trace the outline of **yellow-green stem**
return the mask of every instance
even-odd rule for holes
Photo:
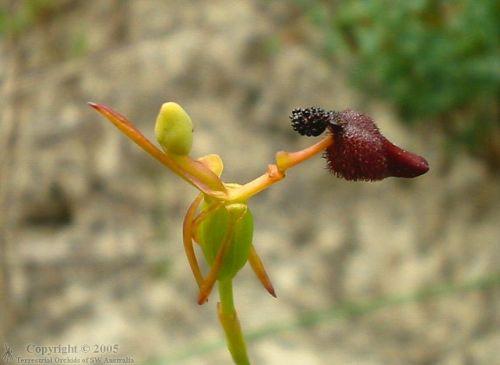
[[[236,365],[250,365],[245,342],[234,305],[232,283],[232,279],[227,279],[225,280],[219,281],[218,289],[219,289],[220,302],[218,308],[219,319],[224,330],[228,348]]]

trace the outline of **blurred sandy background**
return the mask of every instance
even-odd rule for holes
[[[255,364],[321,365],[336,364],[377,365],[409,364],[482,365],[500,364],[500,187],[498,173],[498,129],[492,130],[487,147],[479,141],[473,148],[447,146],[452,135],[438,123],[440,118],[408,125],[395,104],[351,81],[348,56],[324,51],[324,40],[336,31],[325,32],[315,21],[316,1],[53,1],[1,1],[0,70],[0,295],[1,345],[8,344],[17,355],[26,356],[26,344],[52,345],[119,344],[119,356],[132,356],[136,364],[231,364],[215,314],[215,298],[201,308],[195,303],[196,289],[182,249],[180,220],[196,192],[144,153],[86,105],[87,100],[104,103],[127,115],[151,139],[155,115],[163,102],[173,100],[184,106],[196,125],[194,156],[218,152],[225,162],[224,180],[243,183],[262,173],[278,149],[294,150],[307,146],[312,140],[296,135],[289,127],[288,114],[293,107],[317,105],[332,109],[356,108],[373,116],[386,136],[396,143],[427,157],[432,169],[427,175],[412,181],[389,179],[376,183],[347,183],[328,175],[321,157],[290,171],[286,180],[250,202],[256,219],[255,244],[267,266],[279,297],[276,301],[263,290],[248,268],[243,269],[236,281],[235,295],[243,328],[249,335],[249,350]],[[498,116],[497,105],[487,115]]]

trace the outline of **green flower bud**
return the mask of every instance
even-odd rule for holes
[[[212,265],[230,224],[234,224],[234,232],[230,248],[224,257],[222,266],[218,276],[218,280],[228,279],[234,277],[245,264],[247,262],[253,237],[253,215],[245,204],[232,204],[228,206],[223,206],[208,216],[206,220],[200,226],[200,243],[206,259],[210,266]]]
[[[168,102],[163,104],[157,117],[155,127],[155,135],[157,140],[164,150],[166,152],[178,155],[188,155],[191,149],[193,138],[193,125],[190,117],[181,106],[174,102]]]

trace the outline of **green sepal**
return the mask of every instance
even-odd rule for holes
[[[222,206],[210,214],[199,227],[199,237],[201,246],[206,260],[211,267],[230,224],[234,224],[234,232],[230,248],[223,260],[223,263],[217,280],[232,279],[247,262],[253,237],[253,217],[251,212],[245,204],[235,204],[227,206]],[[241,217],[242,207],[244,207],[243,215]],[[240,217],[238,220],[234,217]],[[207,209],[206,205],[203,209]]]

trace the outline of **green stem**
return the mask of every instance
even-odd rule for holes
[[[229,350],[236,365],[251,365],[247,353],[246,346],[234,305],[232,283],[232,279],[227,279],[219,281],[218,289],[219,289],[220,302],[218,308],[219,319],[225,332],[227,344]]]

